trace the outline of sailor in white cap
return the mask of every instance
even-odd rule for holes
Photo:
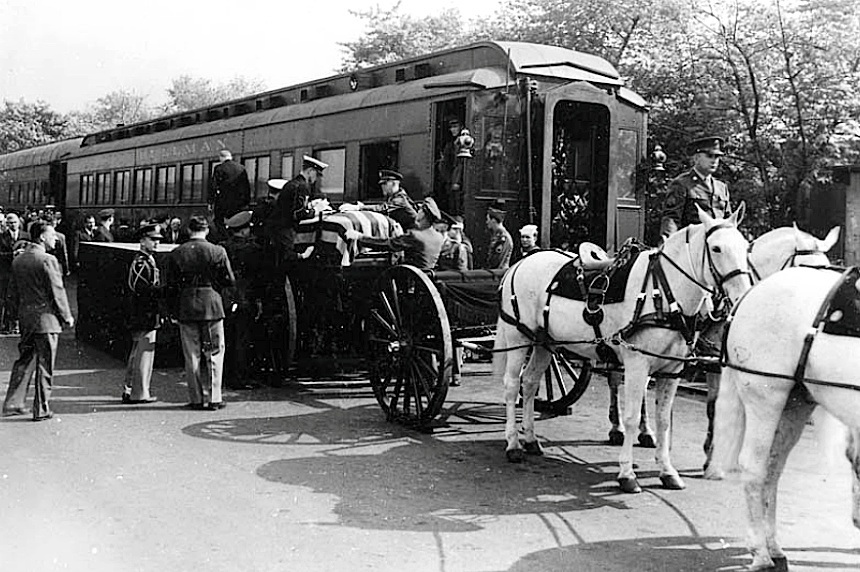
[[[273,225],[273,237],[279,251],[279,261],[296,259],[293,246],[296,229],[301,220],[312,218],[313,212],[309,207],[309,201],[314,195],[312,187],[322,176],[328,164],[304,154],[301,172],[294,178],[285,184],[277,199],[272,219]]]
[[[535,251],[540,250],[540,248],[537,243],[538,233],[538,227],[533,224],[527,224],[520,228],[520,244],[522,257],[524,257]]]

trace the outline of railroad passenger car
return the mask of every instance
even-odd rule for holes
[[[0,156],[0,205],[7,209],[22,212],[27,206],[38,207],[48,204],[65,205],[66,173],[67,160],[71,153],[79,149],[83,138],[74,138],[10,153]]]
[[[377,181],[379,168],[396,169],[404,174],[404,186],[415,200],[432,194],[449,214],[463,214],[480,263],[484,256],[486,207],[493,204],[509,211],[508,229],[530,222],[540,225],[542,246],[572,246],[586,239],[611,248],[629,236],[642,237],[644,198],[634,179],[646,147],[647,111],[643,99],[624,87],[616,70],[602,58],[557,47],[520,43],[483,42],[323,79],[85,136],[78,149],[67,159],[66,202],[69,215],[110,206],[132,221],[164,211],[184,216],[204,209],[208,179],[220,149],[227,148],[247,167],[257,199],[267,194],[266,180],[273,177],[291,178],[300,170],[302,155],[312,155],[329,164],[320,189],[335,204],[345,201],[371,202],[382,199]],[[457,118],[470,132],[474,145],[456,148],[464,153],[445,163],[451,148],[448,120]],[[456,169],[456,184],[452,192],[450,169]]]

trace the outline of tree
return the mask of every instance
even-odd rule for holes
[[[7,153],[59,140],[69,136],[67,118],[61,114],[51,109],[47,103],[40,101],[33,103],[26,103],[23,99],[16,102],[6,100],[0,114],[0,153]]]
[[[360,68],[383,64],[467,43],[467,32],[459,12],[454,9],[448,9],[437,15],[419,18],[400,13],[400,2],[387,10],[377,7],[364,11],[349,11],[365,22],[366,32],[362,37],[355,41],[340,44],[345,52],[341,71],[346,72]]]
[[[165,113],[172,113],[181,112],[219,103],[264,91],[265,87],[261,81],[237,76],[225,83],[214,84],[211,80],[184,75],[171,80],[171,86],[167,89],[168,101],[160,110]]]
[[[117,90],[97,99],[94,103],[88,105],[84,111],[73,111],[69,115],[71,129],[77,136],[113,128],[119,125],[126,125],[143,121],[153,117],[154,111],[147,101],[147,96],[132,91],[122,90]]]

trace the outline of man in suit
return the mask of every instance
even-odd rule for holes
[[[30,239],[30,235],[21,228],[21,219],[17,214],[10,212],[5,216],[6,228],[0,235],[0,331],[7,333],[16,333],[16,308],[7,302],[7,293],[11,278],[11,270],[15,246],[20,241],[26,241]]]
[[[188,383],[189,399],[188,408],[217,410],[225,407],[222,395],[222,377],[225,351],[223,319],[225,315],[220,291],[236,283],[225,248],[206,241],[209,229],[206,217],[195,215],[189,218],[188,227],[190,238],[173,251],[167,262],[167,286],[169,298],[175,300],[178,305],[175,314],[178,321]]]
[[[209,210],[213,215],[215,225],[221,235],[226,237],[225,219],[248,207],[251,200],[251,187],[246,169],[233,160],[231,151],[224,149],[219,152],[220,162],[214,169],[209,181],[209,185],[207,201]]]
[[[35,357],[35,393],[32,413],[34,421],[42,421],[54,417],[49,405],[52,387],[52,380],[59,337],[63,323],[71,328],[74,324],[57,259],[46,252],[55,246],[56,236],[53,224],[39,219],[31,225],[33,240],[13,262],[9,298],[19,309],[21,335],[19,346],[20,356],[13,366],[9,386],[3,407],[3,414],[7,416],[30,414],[24,406],[29,385],[29,368]]]
[[[77,268],[79,265],[79,258],[80,244],[83,242],[93,242],[95,239],[94,231],[95,233],[96,223],[94,215],[89,215],[85,218],[83,228],[75,232],[75,239],[72,248],[72,253],[73,265]]]
[[[99,210],[98,215],[99,222],[93,233],[95,242],[114,242],[114,238],[111,229],[114,223],[115,210],[111,208]]]
[[[132,345],[129,355],[121,399],[124,404],[137,404],[154,402],[158,399],[150,394],[150,384],[155,356],[157,330],[160,325],[159,297],[161,286],[160,273],[154,256],[159,242],[162,238],[160,225],[150,223],[141,226],[138,233],[140,249],[130,264],[127,278],[129,310],[128,325],[132,338]]]
[[[70,269],[68,253],[68,245],[66,235],[58,230],[62,224],[62,214],[58,211],[53,211],[46,214],[45,219],[52,223],[55,229],[57,239],[55,248],[51,253],[57,258],[64,276],[70,275]]]

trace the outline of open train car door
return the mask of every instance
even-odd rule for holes
[[[614,249],[628,237],[642,238],[644,223],[643,193],[637,193],[635,177],[637,165],[642,153],[641,144],[645,114],[621,103],[613,95],[578,81],[547,91],[545,100],[541,224],[541,245],[573,250],[583,241],[593,242],[609,250]]]

